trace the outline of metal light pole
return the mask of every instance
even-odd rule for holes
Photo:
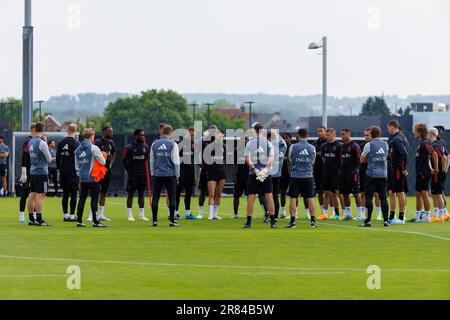
[[[23,28],[23,75],[22,73],[23,80],[23,84],[22,100],[23,104],[22,109],[22,130],[26,132],[29,128],[32,121],[33,95],[33,29],[31,21],[31,0],[25,0],[25,24]]]
[[[36,101],[34,102],[39,104],[39,121],[42,121],[42,104],[46,101],[40,100],[38,101]]]
[[[210,110],[211,106],[213,106],[216,104],[212,103],[205,103],[205,104],[207,107],[207,125],[209,129],[210,123]]]
[[[314,42],[309,45],[308,49],[317,49],[322,48],[323,64],[323,77],[322,110],[322,124],[326,129],[327,127],[327,38],[325,35],[322,39],[322,42],[318,44]]]
[[[243,104],[248,104],[249,108],[249,128],[253,127],[252,126],[252,105],[256,103],[252,101],[248,101],[250,102],[243,102]]]
[[[196,107],[199,105],[195,103],[188,105],[193,108],[193,121],[195,124],[196,112]]]

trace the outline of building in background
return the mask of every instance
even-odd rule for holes
[[[60,123],[55,119],[52,114],[46,114],[45,117],[45,121],[46,131],[49,132],[60,132],[62,131],[61,128],[62,127]]]
[[[411,105],[412,112],[418,113],[421,112],[449,112],[449,106],[444,103],[439,103],[431,102],[429,103],[413,103],[409,104]]]

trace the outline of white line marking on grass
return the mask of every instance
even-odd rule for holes
[[[362,228],[355,226],[356,227],[350,226],[341,225],[326,223],[320,223],[319,226],[323,225],[335,227],[347,228],[365,230],[374,231],[389,232],[398,233],[409,234],[427,237],[446,241],[450,241],[450,238],[443,237],[431,234],[424,233],[411,231],[401,230],[384,229],[374,228]]]
[[[297,271],[308,270],[312,271],[316,270],[329,271],[349,271],[366,272],[368,268],[345,268],[323,267],[287,267],[265,266],[225,265],[197,264],[186,264],[150,262],[117,261],[109,260],[87,260],[79,259],[57,258],[50,258],[32,257],[18,256],[0,255],[0,259],[23,260],[45,261],[58,262],[94,263],[103,264],[132,265],[156,267],[181,267],[204,268],[227,269],[275,270],[280,271],[284,270]],[[382,271],[393,272],[422,272],[426,273],[435,272],[439,272],[448,273],[450,270],[440,269],[387,269],[387,268]]]
[[[67,275],[63,275],[41,274],[32,274],[30,275],[0,275],[0,278],[44,278],[63,277],[67,277]]]
[[[274,275],[278,276],[289,275],[343,275],[348,273],[346,272],[302,272],[288,273],[282,272],[284,273],[239,273],[239,275],[252,275],[256,276],[265,275]]]

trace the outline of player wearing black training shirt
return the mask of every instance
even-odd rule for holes
[[[427,126],[424,124],[416,124],[414,128],[414,136],[419,141],[419,145],[417,149],[416,156],[416,215],[413,219],[414,222],[430,222],[430,207],[431,209],[429,194],[431,176],[439,171],[438,160],[438,156],[427,140],[428,132]],[[433,168],[430,165],[430,160],[432,160]],[[423,208],[426,212],[421,212]]]
[[[221,220],[222,218],[218,216],[218,211],[220,206],[222,193],[225,183],[226,178],[225,167],[225,159],[226,151],[223,139],[223,134],[216,129],[215,130],[211,130],[212,138],[205,148],[204,156],[208,156],[210,161],[206,161],[206,165],[208,185],[208,190],[209,202],[208,200],[209,215],[208,220]]]
[[[112,176],[111,169],[116,158],[116,149],[114,141],[112,139],[113,135],[113,131],[112,127],[103,127],[103,136],[95,141],[95,145],[99,147],[101,151],[106,153],[107,157],[106,164],[107,171],[104,178],[101,182],[100,188],[99,209],[99,221],[110,221],[110,219],[106,218],[104,214],[104,210],[106,197],[110,184]]]
[[[285,210],[286,203],[286,199],[290,182],[290,174],[288,157],[290,149],[292,145],[292,135],[289,133],[284,133],[281,135],[286,144],[287,149],[284,161],[283,160],[282,170],[279,188],[280,192],[280,201],[281,213],[280,218],[290,217],[289,213],[286,216],[286,208]],[[266,208],[264,212],[267,212]]]
[[[321,149],[321,156],[324,164],[323,171],[323,177],[322,188],[325,197],[324,202],[324,212],[326,217],[330,203],[335,208],[335,212],[330,212],[328,218],[338,220],[339,218],[339,203],[338,196],[340,181],[340,163],[341,161],[340,156],[342,144],[336,140],[336,131],[331,128],[326,130],[327,143],[324,144]],[[320,220],[324,218],[321,215]]]
[[[248,166],[245,161],[244,150],[245,152],[245,146],[248,142],[248,137],[246,136],[244,140],[244,144],[242,146],[240,145],[241,141],[237,141],[238,145],[234,151],[233,177],[234,186],[233,201],[233,205],[234,213],[233,218],[236,219],[238,218],[238,214],[240,199],[244,194],[247,195],[247,184],[248,180],[249,170]],[[243,139],[243,137],[240,138]]]
[[[62,204],[62,208],[64,216],[64,222],[76,222],[75,213],[77,202],[79,180],[75,168],[75,150],[79,147],[80,143],[75,138],[77,127],[74,123],[68,126],[68,136],[59,143],[57,147],[56,161],[57,169],[59,172],[61,186],[63,190]],[[68,207],[70,197],[70,217]]]
[[[341,160],[340,192],[344,197],[345,209],[343,221],[352,220],[350,193],[355,196],[356,207],[360,208],[359,188],[358,179],[359,177],[358,172],[360,164],[361,150],[358,144],[351,140],[351,133],[349,129],[342,129],[341,134],[343,143],[340,156]]]
[[[139,219],[142,221],[150,221],[145,216],[144,210],[145,206],[144,192],[147,185],[147,177],[149,173],[148,163],[150,151],[148,146],[145,142],[145,134],[143,130],[137,129],[134,133],[135,142],[127,145],[122,154],[122,162],[128,176],[127,190],[128,194],[127,201],[128,217],[128,221],[133,222],[135,221],[132,212],[133,200],[136,190],[138,194],[138,204],[140,209],[139,214]]]
[[[445,196],[443,195],[444,191],[444,185],[445,177],[448,167],[448,165],[445,148],[442,143],[437,140],[439,133],[438,129],[434,128],[429,130],[428,139],[432,147],[435,151],[438,157],[438,166],[439,172],[437,173],[435,172],[432,178],[431,187],[431,192],[433,200],[434,208],[434,214],[432,218],[431,217],[431,222],[443,222],[446,216],[446,206],[444,200]]]
[[[321,155],[321,149],[323,145],[327,142],[326,137],[326,127],[319,127],[316,132],[317,132],[318,139],[312,143],[315,148],[318,161],[315,161],[314,166],[314,173],[315,191],[318,196],[319,203],[321,207],[321,213],[323,213],[324,205],[324,199],[322,187],[323,179],[323,163]]]
[[[185,138],[181,137],[181,141],[179,143],[179,153],[181,162],[180,167],[180,177],[178,180],[176,195],[176,213],[178,214],[180,203],[181,194],[184,189],[185,193],[184,201],[186,213],[185,217],[189,220],[197,220],[197,217],[191,214],[191,202],[193,191],[195,184],[195,160],[194,162],[195,154],[194,152],[195,148],[195,140],[196,130],[191,126],[188,130],[188,134]]]
[[[197,218],[202,220],[203,214],[204,204],[206,200],[206,196],[208,195],[208,176],[207,167],[204,156],[203,156],[205,148],[212,142],[215,138],[211,133],[218,130],[217,126],[211,125],[205,134],[205,136],[202,140],[202,150],[201,157],[200,174],[199,178],[198,187],[200,192],[198,200],[199,207],[198,208],[198,213]]]
[[[390,183],[390,191],[392,192],[394,199],[391,198],[390,214],[389,221],[390,224],[404,224],[404,214],[406,207],[406,196],[405,192],[407,184],[407,169],[408,147],[408,143],[405,136],[400,131],[400,126],[398,120],[391,120],[388,124],[388,130],[391,136],[389,142],[389,163],[388,172],[390,175],[389,179]],[[396,206],[395,195],[398,199],[399,205],[399,219],[394,221]]]
[[[450,155],[447,146],[446,142],[442,137],[442,135],[445,131],[445,127],[443,126],[435,126],[435,127],[438,131],[438,133],[437,142],[441,144],[443,147],[445,151],[445,153],[444,154],[447,159],[447,163],[450,164]],[[444,176],[444,186],[443,195],[445,206],[446,207],[447,205],[447,203],[445,193],[445,183],[447,176],[447,171]],[[445,221],[446,221],[450,220],[450,217],[446,208],[445,209],[446,210]]]

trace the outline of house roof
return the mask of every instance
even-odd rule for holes
[[[249,120],[249,113],[245,112],[238,108],[230,108],[228,109],[216,109],[215,111],[227,116],[231,119],[241,119],[247,121]],[[257,116],[255,115],[257,114],[252,112],[252,117]]]
[[[53,116],[49,114],[49,116],[48,114],[45,118],[46,123],[48,121],[52,121],[56,126],[61,127],[61,125]]]

